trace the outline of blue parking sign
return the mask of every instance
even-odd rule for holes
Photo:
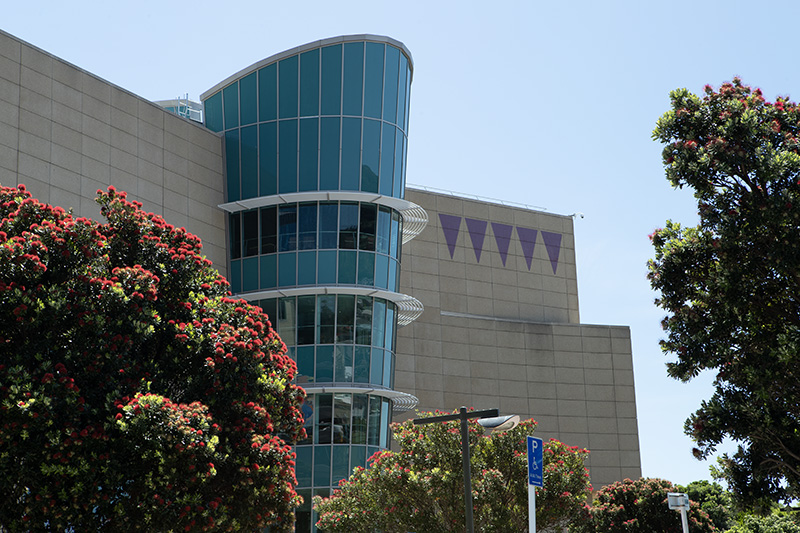
[[[529,436],[527,437],[528,463],[528,484],[538,487],[543,487],[543,443],[542,439]]]

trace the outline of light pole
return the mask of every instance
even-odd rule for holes
[[[472,500],[469,445],[468,426],[467,420],[477,418],[479,423],[485,428],[503,431],[513,428],[519,421],[519,417],[515,415],[500,417],[498,408],[469,412],[463,405],[456,414],[412,419],[413,425],[419,425],[459,420],[461,432],[463,477],[467,533],[474,533],[473,504]]]

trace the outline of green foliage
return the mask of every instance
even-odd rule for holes
[[[696,502],[699,506],[701,510],[708,514],[717,530],[722,531],[726,530],[732,523],[733,514],[730,493],[724,489],[717,483],[713,483],[706,480],[690,482],[687,486],[676,486],[677,492],[686,493],[692,502]]]
[[[790,516],[782,513],[778,513],[762,517],[753,515],[748,515],[744,517],[733,527],[726,532],[728,533],[800,533],[800,525]]]
[[[298,504],[290,444],[302,434],[302,391],[291,384],[296,367],[260,309],[229,297],[228,285],[200,254],[201,241],[184,230],[172,227],[112,189],[97,196],[107,224],[72,217],[61,209],[36,202],[23,188],[0,188],[0,502],[0,531],[149,531],[252,530],[272,524],[278,532],[290,528],[292,508]]]
[[[669,481],[653,478],[640,478],[634,481],[627,479],[604,487],[596,493],[593,503],[587,509],[587,518],[583,521],[578,521],[569,529],[570,533],[682,533],[680,511],[669,509],[667,498],[668,492],[677,492],[677,488]],[[688,513],[689,530],[693,533],[701,533],[717,531],[708,515],[700,507],[697,503],[692,501]]]
[[[725,456],[722,474],[740,505],[767,511],[775,501],[800,497],[800,364],[800,123],[800,108],[783,97],[767,103],[758,88],[754,90],[735,79],[715,90],[707,86],[702,98],[682,89],[671,92],[672,109],[661,117],[652,136],[664,144],[663,157],[667,178],[676,187],[690,186],[697,197],[700,223],[687,229],[672,221],[651,236],[656,256],[649,264],[649,278],[653,289],[661,293],[655,303],[668,313],[662,324],[668,337],[661,342],[662,350],[678,357],[667,365],[670,376],[687,381],[705,369],[716,372],[715,391],[686,422],[685,431],[697,442],[696,457],[707,458],[726,437],[740,444],[734,456]]]
[[[329,499],[315,498],[314,504],[320,518],[318,526],[332,533],[367,533],[379,530],[385,533],[404,533],[410,531],[433,533],[463,531],[465,524],[460,422],[451,422],[416,426],[409,421],[391,426],[400,452],[383,451],[373,455],[369,469],[358,469]],[[528,531],[527,449],[526,437],[534,432],[535,422],[529,419],[510,431],[485,436],[483,428],[473,420],[469,424],[475,531],[490,532]],[[591,490],[584,462],[589,452],[552,440],[544,444],[544,489],[537,489],[537,528],[542,531],[563,526],[582,514],[584,503]]]

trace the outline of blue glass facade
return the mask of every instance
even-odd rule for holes
[[[326,495],[357,466],[365,466],[368,456],[389,446],[391,416],[397,405],[412,406],[416,399],[393,390],[396,331],[408,296],[397,294],[406,207],[420,208],[404,201],[409,92],[413,66],[403,45],[384,38],[360,36],[339,38],[303,46],[258,63],[218,85],[203,97],[206,127],[223,135],[225,159],[229,246],[229,276],[233,293],[262,305],[298,366],[297,382],[309,392],[303,410],[308,438],[296,444],[298,491],[307,502],[297,512],[297,531],[314,531],[310,502],[313,495]]]

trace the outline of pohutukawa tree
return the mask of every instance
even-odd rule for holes
[[[291,384],[296,368],[261,310],[229,296],[228,284],[201,255],[200,239],[141,209],[112,188],[97,195],[106,223],[73,217],[59,208],[39,203],[22,187],[0,189],[0,506],[0,530],[92,531],[253,530],[272,524],[277,532],[291,529],[292,509],[298,504],[290,444],[302,434],[302,390]]]
[[[702,98],[682,88],[671,93],[671,109],[660,118],[652,136],[664,144],[663,157],[667,178],[673,186],[692,188],[698,203],[699,225],[687,228],[671,221],[651,236],[656,255],[649,265],[649,277],[652,287],[661,294],[655,302],[668,313],[662,324],[667,336],[661,343],[663,350],[678,357],[667,365],[669,375],[685,382],[707,369],[716,373],[715,391],[686,422],[685,431],[697,441],[696,456],[706,458],[727,437],[739,443],[738,452],[723,458],[723,472],[735,497],[746,506],[774,499],[796,499],[800,494],[800,282],[800,107],[782,96],[768,103],[759,89],[752,89],[737,78],[716,90],[707,85]]]
[[[416,531],[429,533],[464,532],[465,522],[460,422],[417,425],[407,422],[392,425],[394,437],[400,448],[400,452],[382,451],[371,457],[369,469],[357,468],[349,480],[342,481],[332,497],[324,499],[317,497],[314,503],[319,516],[318,526],[332,533],[370,533],[377,530],[389,533]],[[526,436],[533,433],[535,422],[528,419],[510,431],[485,436],[483,428],[474,420],[469,423],[475,531],[490,532],[528,531],[527,451]],[[552,440],[544,444],[544,488],[537,491],[537,528],[541,531],[563,527],[582,514],[586,499],[591,490],[588,472],[583,464],[589,452]]]

